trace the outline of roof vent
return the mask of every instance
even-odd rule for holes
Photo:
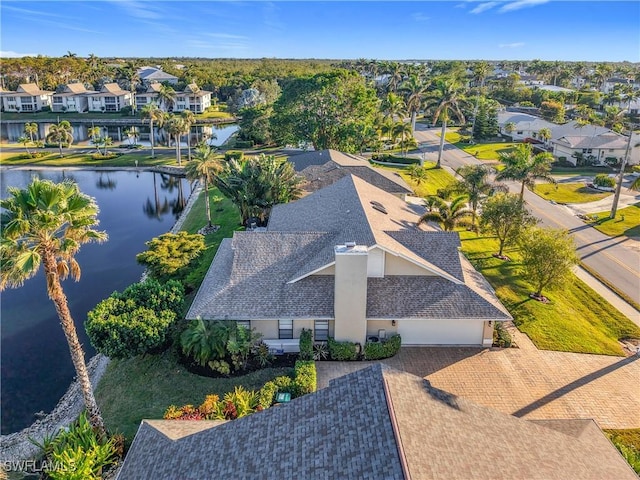
[[[381,212],[381,213],[388,214],[388,213],[385,207],[380,203],[376,201],[370,201],[371,204],[374,209]]]

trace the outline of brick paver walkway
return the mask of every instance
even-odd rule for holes
[[[388,365],[426,378],[436,387],[489,407],[520,417],[538,419],[592,418],[603,428],[640,428],[640,354],[625,358],[617,357],[536,350],[526,336],[516,331],[515,338],[520,348],[502,349],[419,347],[402,348],[397,356],[383,361]],[[316,362],[319,388],[327,387],[329,380],[367,366],[368,362]]]

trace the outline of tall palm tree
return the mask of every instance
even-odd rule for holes
[[[45,272],[48,296],[53,301],[65,335],[91,423],[103,437],[106,433],[104,424],[92,390],[83,352],[61,283],[69,274],[77,281],[80,277],[81,269],[74,257],[83,243],[102,242],[107,239],[106,233],[95,229],[99,222],[97,216],[99,209],[94,199],[82,193],[74,182],[66,181],[57,184],[50,181],[35,178],[26,189],[8,188],[9,197],[0,201],[0,205],[4,210],[0,218],[1,231],[0,242],[0,290],[19,287],[36,274],[42,264]]]
[[[452,188],[453,192],[463,194],[467,196],[471,208],[472,216],[471,224],[476,226],[477,212],[481,199],[497,190],[502,190],[502,186],[496,185],[489,181],[490,170],[484,165],[465,165],[456,171],[462,178]]]
[[[420,217],[417,223],[419,225],[425,222],[431,221],[439,223],[445,231],[451,231],[460,226],[474,226],[467,219],[472,215],[472,211],[467,208],[467,197],[463,195],[454,198],[450,204],[438,197],[432,197],[434,206]]]
[[[154,125],[157,121],[159,127],[162,125],[164,118],[162,110],[158,106],[155,102],[151,102],[143,107],[141,116],[143,120],[147,120],[149,124],[150,132],[151,156],[153,158],[155,158],[154,145],[155,141],[154,134]]]
[[[73,141],[73,130],[71,125],[68,121],[64,120],[56,124],[52,124],[49,129],[49,132],[46,137],[47,141],[51,143],[56,143],[59,147],[60,157],[63,157],[62,149],[64,145],[71,145]]]
[[[416,75],[412,75],[401,84],[400,89],[405,95],[405,104],[407,109],[411,116],[411,133],[415,133],[415,128],[417,113],[419,112],[423,105],[428,86],[428,85],[425,81]]]
[[[214,182],[214,176],[222,170],[222,166],[219,160],[216,159],[215,153],[215,149],[203,142],[198,145],[193,159],[188,162],[185,166],[185,171],[186,177],[191,181],[200,180],[204,183],[205,197],[205,203],[208,228],[212,226],[209,195],[209,185]]]
[[[181,116],[185,124],[186,134],[187,138],[188,156],[188,160],[191,161],[191,149],[190,145],[191,141],[191,128],[196,122],[196,117],[194,113],[190,110],[185,110],[181,112]]]
[[[165,128],[168,134],[173,137],[175,141],[176,153],[176,158],[180,167],[181,165],[181,152],[180,137],[184,134],[186,127],[185,122],[183,118],[179,116],[171,115],[168,119],[165,124]]]
[[[402,120],[405,110],[406,106],[402,97],[395,93],[389,92],[386,97],[382,104],[382,108],[385,113],[385,118],[390,118],[395,121],[396,118]]]
[[[176,93],[172,86],[167,85],[163,85],[158,92],[157,98],[161,105],[164,105],[167,111],[172,111],[176,98]]]
[[[30,123],[26,123],[24,129],[24,133],[29,136],[30,139],[33,144],[34,142],[34,135],[38,135],[38,124],[34,122]]]
[[[555,179],[549,175],[551,169],[550,165],[553,160],[553,155],[548,152],[541,153],[534,155],[532,145],[528,143],[518,144],[515,150],[509,153],[500,155],[501,161],[505,164],[505,168],[496,175],[496,180],[512,180],[521,183],[520,200],[523,202],[525,186],[534,187],[536,179],[544,180],[550,183],[556,183]]]
[[[442,123],[439,151],[436,168],[440,168],[446,133],[447,122],[452,115],[456,117],[460,123],[465,123],[465,118],[461,108],[465,102],[464,92],[464,88],[459,82],[452,78],[443,77],[437,80],[432,91],[430,106],[434,108],[434,125],[439,119]]]

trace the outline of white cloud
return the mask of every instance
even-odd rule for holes
[[[214,38],[229,39],[245,40],[249,38],[248,37],[240,35],[231,34],[223,33],[204,33],[204,35],[210,37]]]
[[[498,45],[500,49],[501,48],[517,48],[521,47],[525,45],[525,43],[521,42],[512,42],[514,43],[500,44]]]
[[[414,20],[419,22],[424,21],[426,21],[430,19],[430,17],[425,14],[421,12],[416,12],[412,14],[412,16]]]
[[[500,2],[483,2],[485,3],[481,3],[470,11],[470,13],[474,14],[478,14],[490,9],[500,4]]]
[[[8,58],[29,57],[35,57],[39,54],[31,53],[20,53],[13,51],[6,51],[0,50],[0,58]]]
[[[158,4],[154,2],[147,2],[132,0],[109,0],[114,4],[119,6],[126,10],[129,15],[137,18],[154,20],[163,18],[162,14],[157,7]]]
[[[551,0],[515,0],[517,1],[507,3],[501,7],[498,11],[501,13],[518,10],[523,8],[527,8],[547,3]]]

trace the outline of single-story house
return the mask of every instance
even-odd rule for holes
[[[154,83],[168,83],[174,85],[178,83],[178,77],[175,76],[162,71],[161,69],[154,67],[147,66],[138,68],[138,75],[140,79],[143,83],[149,84]]]
[[[296,171],[307,180],[304,186],[305,191],[312,192],[330,185],[347,175],[352,174],[381,189],[402,199],[407,195],[413,194],[412,188],[396,173],[377,168],[372,168],[369,162],[364,158],[330,149],[318,151],[313,151],[292,155],[287,159],[293,164]]]
[[[498,114],[498,123],[501,134],[510,136],[515,141],[521,141],[527,138],[532,138],[537,139],[539,130],[546,128],[551,130],[559,125],[533,115],[525,113],[510,111],[500,111]],[[506,124],[514,124],[514,131],[508,132],[506,128]]]
[[[104,85],[100,91],[91,95],[89,98],[89,111],[112,112],[118,112],[123,108],[132,104],[132,96],[131,92],[124,90],[116,83],[109,83]]]
[[[2,100],[2,107],[5,112],[35,112],[40,111],[45,107],[51,107],[52,101],[53,91],[45,91],[40,89],[37,84],[33,83],[19,84],[17,91],[4,91],[0,92],[0,97]]]
[[[52,99],[52,111],[57,112],[84,112],[88,111],[89,97],[98,93],[98,92],[91,90],[87,90],[84,84],[80,83],[66,84],[60,93],[54,93]]]
[[[303,328],[313,330],[316,342],[326,340],[328,336],[363,344],[372,337],[384,338],[398,332],[404,345],[462,345],[491,346],[495,322],[510,320],[511,316],[501,304],[490,286],[459,251],[460,243],[458,233],[439,231],[432,227],[416,228],[419,215],[410,204],[350,173],[333,184],[291,203],[278,205],[273,208],[265,231],[235,232],[233,237],[223,240],[186,317],[208,320],[235,320],[262,333],[265,343],[278,350],[297,351],[299,334]]]
[[[196,84],[190,84],[185,87],[184,91],[176,93],[173,111],[180,112],[186,110],[190,110],[195,113],[201,113],[211,106],[211,100],[212,92],[200,89]]]
[[[332,380],[327,388],[233,421],[143,420],[116,480],[169,479],[309,479],[460,480],[563,479],[567,478],[637,480],[635,473],[592,419],[527,420],[493,410],[436,388],[420,377],[379,364],[374,364],[351,374]]]

